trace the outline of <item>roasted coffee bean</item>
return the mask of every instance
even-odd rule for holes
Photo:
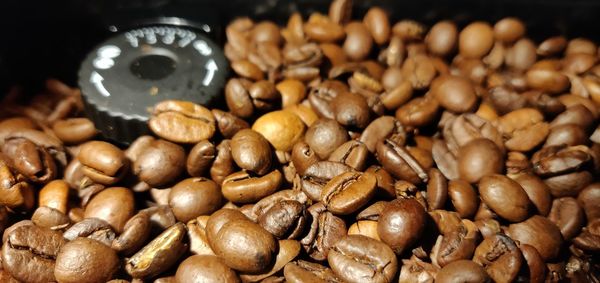
[[[109,143],[100,141],[91,141],[82,145],[77,158],[83,166],[82,168],[83,174],[95,182],[96,182],[106,185],[110,185],[117,182],[126,174],[129,164],[123,152],[117,147]]]
[[[313,164],[306,169],[301,181],[302,191],[310,198],[315,201],[321,201],[323,187],[332,179],[341,174],[348,172],[353,171],[351,167],[342,163],[329,161],[321,161]]]
[[[356,211],[366,204],[371,198],[374,195],[376,186],[376,176],[370,173],[348,172],[337,176],[330,180],[323,188],[321,194],[321,198],[328,211],[330,211],[335,214],[344,215],[350,214]]]
[[[391,116],[382,116],[372,121],[367,127],[366,127],[361,135],[359,140],[364,143],[370,152],[375,152],[376,148],[378,142],[382,141],[387,138],[391,139],[400,145],[404,145],[406,138],[406,133],[404,128],[401,122]]]
[[[17,180],[8,164],[0,158],[0,204],[12,209],[19,209],[30,210],[34,205],[34,199],[33,188],[28,182]]]
[[[216,130],[215,125],[215,120],[211,112],[202,106],[190,102],[171,100],[166,100],[155,105],[152,118],[148,122],[149,128],[157,135],[169,141],[180,143],[196,143],[211,138]]]
[[[111,187],[103,190],[94,196],[86,206],[84,216],[86,218],[99,218],[109,223],[116,232],[122,232],[124,226],[127,221],[134,213],[134,197],[132,191],[126,188],[120,187]]]
[[[278,189],[282,182],[283,176],[278,170],[274,170],[263,176],[254,176],[245,171],[239,171],[228,176],[223,180],[222,189],[223,196],[228,200],[237,203],[252,203],[257,201],[264,197],[273,193]]]
[[[410,153],[404,147],[399,145],[390,139],[385,139],[387,140],[377,143],[377,158],[386,170],[395,177],[416,184],[423,182],[427,182],[429,177],[428,176],[423,165]]]
[[[427,97],[420,97],[414,98],[407,103],[398,108],[395,113],[395,117],[404,125],[414,127],[419,127],[427,125],[431,123],[437,117],[437,113],[439,109],[439,102],[433,98]]]
[[[181,256],[187,248],[185,241],[186,230],[185,225],[181,223],[177,223],[169,228],[159,235],[130,258],[125,261],[125,268],[128,274],[135,278],[146,278],[154,276],[170,268]]]
[[[425,42],[427,45],[428,50],[434,54],[442,56],[448,55],[451,52],[456,48],[458,37],[458,33],[456,25],[454,23],[447,21],[441,21],[432,26],[430,30],[425,38]]]
[[[369,106],[366,99],[362,95],[351,92],[345,92],[338,95],[332,100],[334,115],[337,122],[343,126],[354,128],[363,128],[367,126],[370,120],[369,113]]]
[[[413,282],[417,280],[421,280],[423,282],[433,282],[439,270],[439,268],[429,263],[421,261],[420,259],[412,259],[408,260],[402,260],[402,265],[398,282],[403,283]]]
[[[38,198],[38,203],[40,207],[44,206],[52,208],[57,210],[63,213],[67,213],[67,207],[69,191],[69,186],[65,181],[61,180],[54,180],[44,186],[39,192]]]
[[[479,239],[479,231],[476,225],[472,222],[468,220],[463,220],[460,224],[451,230],[451,232],[447,232],[442,236],[439,237],[432,251],[432,260],[442,267],[451,262],[464,259],[468,259],[472,257]]]
[[[274,111],[262,116],[256,120],[252,127],[253,130],[259,133],[277,150],[286,151],[286,152],[291,150],[295,143],[301,140],[304,133],[305,127],[301,119],[293,113],[289,111],[281,110],[283,111]],[[233,142],[235,139],[235,135],[234,137]]]
[[[531,202],[536,209],[540,215],[545,216],[549,213],[551,208],[552,202],[552,197],[550,193],[549,189],[540,178],[535,175],[531,174],[519,174],[514,177],[510,177],[514,180],[519,183],[528,196]]]
[[[479,204],[479,199],[475,190],[468,182],[460,180],[450,180],[448,184],[448,195],[456,211],[461,217],[465,218],[469,218],[476,214]]]
[[[483,268],[478,264],[472,261],[468,260],[458,260],[447,265],[439,271],[435,277],[435,282],[446,283],[468,282],[479,283],[492,282],[489,276]]]
[[[112,227],[106,221],[96,218],[86,218],[76,223],[64,232],[63,237],[68,240],[71,241],[79,237],[83,237],[92,239],[103,243],[108,246],[110,246],[112,241],[114,240],[116,236],[114,231]]]
[[[429,87],[431,83],[437,74],[437,70],[432,59],[424,54],[418,54],[414,56],[410,56],[410,53],[408,57],[402,66],[402,72],[403,76],[407,78],[411,83],[412,87],[415,89],[421,90]]]
[[[112,241],[111,248],[126,255],[130,255],[138,251],[146,241],[150,235],[151,229],[150,217],[148,213],[144,212],[139,212],[128,220],[125,225],[122,233]]]
[[[379,241],[360,235],[348,235],[341,239],[334,245],[328,255],[328,262],[335,274],[340,278],[348,282],[391,282],[396,274],[398,266],[396,256],[390,247]]]
[[[528,151],[543,142],[549,132],[548,124],[544,120],[543,115],[538,110],[531,108],[525,108],[513,111],[503,116],[499,120],[499,130],[508,138],[505,143],[506,149],[517,151]]]
[[[576,236],[584,225],[585,219],[584,211],[578,203],[577,200],[571,197],[565,197],[563,198],[557,198],[553,200],[552,207],[548,216],[548,219],[556,224],[559,228],[564,239],[569,240]]]
[[[325,16],[320,14],[312,14],[309,18],[307,23],[305,23],[304,27],[304,31],[307,37],[318,42],[331,42],[336,41],[344,37],[345,33],[343,28],[337,23]]]
[[[466,26],[459,34],[459,54],[465,57],[477,59],[486,55],[492,48],[494,40],[494,32],[491,26],[484,22],[475,22]]]
[[[138,176],[140,180],[153,187],[159,187],[167,185],[171,183],[182,174],[185,169],[184,164],[186,158],[184,149],[179,145],[163,140],[154,140],[143,149],[142,149],[133,165],[133,173]]]
[[[221,185],[223,181],[227,176],[235,171],[235,166],[233,158],[231,152],[231,141],[225,138],[217,147],[217,154],[209,172],[211,177],[217,184]]]
[[[365,172],[373,173],[377,180],[377,188],[376,195],[380,195],[386,198],[396,197],[395,196],[394,179],[386,170],[379,166],[370,166]]]
[[[283,273],[286,281],[292,283],[315,282],[333,282],[331,283],[341,282],[333,272],[332,270],[326,267],[319,264],[306,261],[302,260],[297,260],[299,261],[291,262],[285,265]]]
[[[194,146],[190,151],[187,157],[186,167],[188,174],[194,177],[199,177],[205,175],[209,170],[212,164],[215,159],[217,152],[216,148],[212,142],[206,141],[201,141]]]
[[[377,226],[378,222],[373,220],[359,220],[351,225],[348,229],[348,235],[360,235],[369,237],[376,240],[380,241],[380,239],[377,230]]]
[[[241,168],[254,172],[259,175],[263,175],[267,173],[271,167],[272,157],[272,151],[268,141],[259,133],[253,130],[245,129],[237,133],[231,140],[231,155],[236,164]]]
[[[240,282],[240,279],[234,271],[222,262],[222,260],[215,256],[207,255],[196,255],[189,257],[180,264],[175,275],[175,282],[181,283],[188,282],[222,282],[231,283]]]
[[[348,140],[348,135],[345,129],[334,120],[324,119],[320,119],[308,128],[305,135],[305,141],[320,159],[326,159],[335,149]]]
[[[457,156],[458,165],[457,163],[460,178],[471,183],[476,183],[481,180],[484,176],[502,173],[504,165],[503,160],[503,154],[493,141],[483,138],[473,140],[459,148]]]
[[[222,196],[219,187],[214,181],[202,177],[185,179],[173,186],[169,194],[169,205],[178,221],[186,222],[201,215],[210,214],[218,209],[222,204]]]
[[[307,168],[313,164],[319,161],[319,159],[314,152],[306,142],[300,141],[295,144],[292,149],[291,156],[291,161],[295,168],[297,173],[301,175],[305,173]]]
[[[364,170],[365,165],[368,157],[368,150],[366,146],[362,143],[356,140],[352,140],[343,144],[339,147],[333,152],[331,154],[327,160],[332,161],[343,163],[355,169],[360,171]]]
[[[600,207],[597,206],[597,204],[600,199],[600,183],[593,183],[588,186],[579,193],[577,200],[584,210],[587,220],[590,222],[596,219],[600,218]]]
[[[31,217],[31,221],[36,225],[42,227],[49,228],[53,230],[60,230],[64,229],[70,225],[70,219],[63,213],[53,208],[48,207],[44,206],[41,206],[36,209]]]
[[[262,80],[264,78],[264,74],[258,66],[252,62],[248,60],[239,60],[232,62],[231,67],[235,73],[241,77],[249,79],[256,81]]]
[[[441,76],[432,81],[431,90],[436,99],[440,104],[441,106],[450,111],[458,113],[466,112],[471,110],[475,107],[477,100],[475,89],[470,81],[466,78],[458,76],[449,75],[445,76]]]
[[[190,241],[190,250],[193,254],[202,255],[214,255],[214,252],[210,246],[207,235],[206,228],[207,223],[210,216],[204,215],[206,216],[200,216],[190,221],[186,224],[188,232],[188,236]]]
[[[512,224],[508,227],[508,235],[513,239],[523,244],[527,244],[533,246],[540,254],[544,260],[554,259],[559,253],[563,240],[560,230],[553,222],[544,217],[535,215],[523,222]]]
[[[95,127],[92,121],[86,118],[71,118],[64,120],[59,120],[53,124],[52,128],[56,136],[63,142],[67,144],[79,144],[91,140],[98,132]]]
[[[544,262],[541,256],[537,250],[533,247],[529,245],[525,244],[521,244],[519,247],[523,255],[523,257],[527,266],[523,265],[521,272],[522,273],[517,280],[519,281],[540,282],[544,282],[546,274],[546,267]]]
[[[478,246],[473,257],[473,261],[483,266],[491,278],[496,282],[512,282],[517,276],[522,264],[524,264],[523,255],[515,242],[508,236],[501,234],[497,234],[494,236],[485,238]]]
[[[500,216],[510,221],[517,222],[521,221],[527,218],[530,205],[529,198],[521,186],[516,182],[503,175],[494,174],[483,177],[479,184],[479,190],[483,201],[496,213]]]
[[[318,261],[322,261],[326,259],[331,247],[336,244],[339,240],[347,234],[347,230],[344,220],[327,211],[323,203],[316,203],[308,208],[307,210],[311,216],[311,223],[305,237],[300,241],[304,249],[310,257]]]
[[[16,170],[18,172],[32,182],[44,184],[54,179],[57,173],[57,167],[53,158],[45,148],[37,146],[34,142],[24,138],[11,138],[5,140],[1,147],[1,151],[4,155],[12,160],[12,165]]]
[[[245,282],[269,282],[268,279],[269,278],[283,269],[285,265],[295,258],[299,254],[301,247],[298,241],[292,240],[280,240],[278,245],[279,249],[274,263],[271,268],[267,271],[261,274],[244,274],[240,275],[241,279]],[[282,277],[280,280],[274,282],[283,282],[284,280]]]
[[[56,258],[54,273],[57,281],[62,282],[106,282],[111,278],[118,268],[119,264],[119,260],[116,253],[109,247],[95,240],[86,238],[78,238],[65,244],[60,250]]]
[[[54,272],[57,255],[66,242],[60,233],[46,228],[42,228],[31,224],[18,226],[9,232],[3,242],[2,253],[2,262],[3,270],[7,271],[11,276],[20,281],[27,282],[49,282],[56,281]]]
[[[273,236],[257,224],[247,220],[234,220],[224,224],[218,231],[216,238],[210,240],[212,248],[219,257],[230,267],[241,272],[250,273],[258,273],[266,271],[272,264],[278,247],[277,243]]]
[[[415,244],[425,229],[427,219],[427,215],[423,207],[419,202],[413,199],[397,199],[387,204],[379,217],[378,224],[378,233],[381,240],[392,248],[396,254],[401,254]]]
[[[297,238],[304,230],[307,221],[305,213],[305,207],[303,203],[293,200],[282,200],[273,205],[258,216],[258,224],[279,239],[286,238]]]

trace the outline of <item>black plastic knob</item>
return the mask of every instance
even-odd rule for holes
[[[121,32],[106,40],[91,51],[81,65],[79,72],[79,85],[82,91],[86,115],[94,121],[97,128],[101,131],[105,138],[122,143],[129,143],[139,136],[149,133],[146,123],[150,116],[150,110],[158,102],[169,99],[190,101],[208,106],[218,100],[221,95],[228,73],[228,63],[220,47],[207,37],[203,31],[187,27],[168,25],[152,25]]]

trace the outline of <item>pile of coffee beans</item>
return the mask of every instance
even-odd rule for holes
[[[24,102],[17,88],[3,98],[0,114],[0,180],[1,282],[513,282],[600,282],[600,110],[600,70],[598,44],[584,38],[552,37],[537,43],[526,37],[526,26],[516,18],[504,18],[495,23],[473,22],[463,27],[445,20],[428,27],[409,19],[392,23],[384,10],[374,7],[353,19],[351,0],[333,0],[327,15],[315,13],[306,18],[295,12],[283,28],[272,22],[240,18],[227,25],[224,49],[234,74],[226,83],[222,109],[211,109],[186,101],[164,101],[154,106],[148,125],[154,136],[142,136],[126,147],[102,140],[93,123],[82,116],[80,91],[49,79],[45,91]]]

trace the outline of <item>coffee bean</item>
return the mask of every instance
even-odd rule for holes
[[[63,237],[68,240],[71,241],[77,238],[82,237],[89,238],[100,242],[110,247],[112,241],[114,240],[116,236],[114,231],[112,227],[106,221],[96,218],[87,218],[76,223],[64,232]]]
[[[222,203],[222,197],[218,185],[211,180],[201,177],[199,178],[190,178],[182,181],[173,186],[169,195],[169,204],[172,209],[175,216],[179,221],[186,222],[198,216],[212,213],[218,209]]]
[[[301,119],[293,113],[288,111],[283,110],[281,111],[274,111],[264,115],[257,119],[251,128],[265,137],[276,150],[286,151],[290,151],[295,144],[302,139],[305,127]],[[234,137],[233,142],[235,139],[235,135]]]
[[[483,177],[479,183],[479,190],[482,200],[487,206],[501,217],[512,222],[519,222],[525,220],[528,216],[531,204],[527,195],[521,186],[516,182],[505,176],[497,174],[494,174]]]
[[[352,22],[347,24],[344,29],[346,34],[346,38],[343,47],[346,54],[350,59],[355,61],[359,61],[365,58],[370,53],[373,43],[373,39],[368,28],[365,24],[358,22]]]
[[[60,233],[49,229],[40,227],[31,224],[29,225],[21,225],[11,230],[3,242],[2,253],[2,261],[3,269],[16,279],[25,282],[49,282],[56,281],[54,271],[57,255],[66,242]]]
[[[133,171],[140,179],[140,180],[153,187],[159,187],[167,185],[171,183],[182,174],[185,169],[184,164],[186,158],[184,149],[179,145],[163,140],[154,140],[147,145],[139,154],[133,165]]]
[[[217,147],[217,154],[209,172],[211,177],[217,184],[221,185],[223,181],[227,176],[235,171],[235,166],[233,158],[231,152],[231,141],[225,138]]]
[[[180,264],[175,275],[175,282],[181,283],[186,282],[225,282],[229,283],[240,282],[240,279],[234,271],[222,262],[222,260],[215,256],[207,255],[196,255],[189,257]]]
[[[316,154],[319,158],[324,159],[328,157],[335,149],[348,140],[348,135],[345,129],[334,120],[324,119],[320,119],[309,127],[305,135],[305,141]]]
[[[152,116],[148,123],[150,129],[157,135],[167,140],[178,143],[194,143],[211,138],[215,131],[215,120],[211,112],[202,106],[190,102],[171,100],[166,100],[155,105]]]
[[[82,169],[84,175],[96,182],[106,185],[110,185],[119,181],[127,171],[129,164],[123,152],[117,147],[109,143],[100,141],[91,141],[82,145],[77,158],[83,166]]]
[[[215,119],[218,128],[221,135],[226,138],[230,138],[234,136],[237,132],[243,129],[249,128],[249,124],[244,120],[240,118],[229,112],[222,111],[218,109],[212,109],[211,111]]]
[[[370,173],[348,172],[337,176],[330,180],[323,188],[321,194],[321,198],[327,209],[328,210],[335,214],[344,215],[350,214],[356,211],[366,204],[375,193],[376,183],[376,176]]]
[[[230,267],[241,272],[254,273],[258,273],[266,271],[273,263],[278,246],[273,236],[257,224],[246,220],[234,220],[224,224],[218,231],[216,238],[210,240],[212,248],[219,257]]]
[[[402,20],[393,25],[392,31],[394,35],[402,39],[407,41],[412,40],[421,40],[425,31],[425,27],[421,23],[411,20]]]
[[[310,147],[307,143],[303,141],[299,141],[293,146],[291,154],[291,161],[295,168],[297,173],[303,176],[309,166],[319,161],[319,159],[314,151]]]
[[[95,195],[86,206],[84,216],[86,218],[99,218],[109,223],[116,232],[122,232],[124,226],[127,221],[134,213],[134,198],[133,193],[129,189],[121,187],[111,187],[113,188],[108,188]]]
[[[436,244],[437,248],[434,246],[431,259],[437,261],[437,265],[444,266],[452,262],[459,260],[470,259],[474,254],[479,237],[479,231],[475,224],[468,220],[463,220],[461,224],[451,232],[443,235],[442,239]]]
[[[527,244],[533,246],[540,254],[544,260],[555,258],[559,253],[563,240],[560,230],[553,222],[544,217],[535,215],[523,222],[512,224],[508,227],[508,235],[513,239],[523,244]]]
[[[282,175],[278,170],[274,170],[269,173],[261,177],[254,176],[245,171],[239,171],[228,176],[223,180],[222,189],[223,196],[228,200],[237,203],[250,203],[255,202],[268,195],[272,194],[278,189],[282,182]]]
[[[428,50],[434,54],[443,56],[447,55],[455,49],[457,44],[458,36],[457,26],[453,23],[448,21],[441,21],[432,26],[430,30],[425,38],[425,42],[427,45]]]
[[[347,230],[344,220],[327,211],[323,203],[316,203],[308,208],[307,210],[311,216],[312,221],[311,222],[305,237],[300,241],[304,249],[310,257],[318,261],[322,261],[326,259],[331,247],[337,243],[341,238],[347,234]]]
[[[445,283],[468,282],[477,282],[481,283],[486,282],[490,282],[491,280],[489,276],[481,266],[474,262],[469,260],[461,260],[453,262],[447,265],[438,272],[435,278],[435,282]]]
[[[286,238],[298,238],[304,230],[307,221],[306,217],[304,204],[294,200],[282,200],[273,205],[258,217],[258,224],[279,239]]]
[[[436,118],[439,107],[439,103],[435,99],[428,97],[418,97],[414,98],[407,103],[398,108],[395,113],[395,117],[404,125],[414,127],[419,127],[427,125],[432,122]]]
[[[236,164],[242,168],[256,173],[260,175],[267,173],[271,166],[272,152],[268,141],[259,133],[253,130],[245,129],[237,133],[231,140],[231,151],[232,157]]]
[[[376,240],[360,235],[348,235],[341,239],[333,247],[328,256],[328,262],[335,274],[340,278],[348,282],[390,282],[394,277],[397,271],[397,261],[396,256],[390,247]]]
[[[427,182],[429,178],[425,171],[425,169],[419,162],[408,150],[389,139],[386,140],[377,144],[377,158],[387,171],[397,178],[405,180],[415,184],[418,184],[422,182]]]
[[[448,184],[448,196],[451,200],[452,204],[461,217],[465,218],[472,217],[476,212],[478,208],[479,204],[479,199],[473,187],[467,182],[460,180],[451,180]]]
[[[367,126],[370,120],[369,113],[369,106],[366,99],[362,95],[351,92],[344,92],[338,95],[331,101],[336,121],[341,125],[347,127],[363,128]]]
[[[342,282],[333,272],[332,270],[326,267],[319,264],[306,261],[302,260],[297,260],[299,261],[287,263],[284,268],[284,272],[285,280],[291,283],[314,282],[330,282],[334,283],[338,282]]]
[[[531,202],[535,207],[539,214],[544,216],[549,214],[552,203],[552,197],[549,191],[549,189],[540,178],[535,175],[531,174],[519,174],[512,179],[519,183],[528,196]]]
[[[418,240],[425,229],[426,221],[426,213],[423,207],[415,199],[396,199],[386,205],[379,218],[378,223],[378,233],[381,240],[392,248],[396,254],[401,254],[410,247]]]
[[[240,60],[232,62],[231,67],[235,73],[241,77],[257,81],[261,80],[265,77],[263,73],[257,65],[248,60]]]
[[[546,267],[542,258],[538,251],[533,247],[529,245],[525,244],[521,244],[519,247],[523,255],[526,264],[527,264],[526,268],[522,268],[521,272],[526,274],[521,276],[525,281],[529,280],[531,282],[543,282],[545,278],[546,274]],[[517,278],[518,281],[522,278]],[[522,271],[525,270],[525,272]]]
[[[331,154],[327,160],[332,161],[343,163],[355,169],[360,171],[364,170],[368,155],[368,150],[366,146],[362,143],[356,140],[352,140],[343,144],[339,147],[333,152]]]
[[[576,236],[584,225],[585,221],[584,211],[578,203],[577,200],[571,197],[565,197],[563,198],[557,198],[553,200],[552,207],[548,216],[548,219],[556,224],[559,228],[564,239],[569,240]]]
[[[477,101],[475,90],[471,82],[466,78],[458,76],[448,75],[450,76],[440,76],[433,81],[431,87],[431,91],[441,106],[453,112],[461,113],[469,111],[473,109]]]
[[[304,26],[304,31],[307,37],[314,40],[318,42],[331,42],[336,41],[344,37],[345,33],[344,30],[338,23],[334,22],[327,17],[323,15],[317,14],[312,14],[308,21]]]
[[[485,238],[478,246],[473,257],[473,261],[483,266],[491,278],[496,282],[511,282],[516,278],[524,260],[521,252],[514,241],[508,236],[501,234],[497,234],[494,236]]]
[[[67,206],[69,190],[68,184],[62,180],[53,180],[47,184],[40,190],[38,203],[40,207],[44,206],[52,208],[57,210],[63,213],[67,213]]]
[[[537,51],[536,51],[538,55],[545,56],[550,56],[558,53],[562,51],[566,48],[567,44],[567,40],[562,36],[555,36],[547,39],[541,42],[538,46]]]
[[[600,218],[600,208],[596,205],[600,199],[600,187],[598,183],[595,183],[588,186],[579,193],[577,200],[584,210],[586,217],[590,222],[596,219]]]
[[[267,280],[265,279],[277,273],[281,270],[292,260],[299,254],[301,247],[298,241],[292,240],[280,240],[278,246],[279,246],[279,250],[276,256],[275,262],[271,268],[267,271],[261,274],[244,274],[240,275],[241,279],[246,282],[257,282],[261,280]]]
[[[48,207],[44,206],[41,206],[36,209],[31,217],[31,221],[36,225],[42,227],[49,228],[53,230],[60,230],[64,229],[70,225],[70,219],[63,213],[53,208]]]
[[[128,220],[125,225],[122,233],[112,241],[111,248],[116,251],[128,255],[134,254],[136,252],[142,247],[150,235],[151,229],[150,217],[148,213],[144,212],[139,212]]]
[[[78,238],[65,244],[56,257],[56,262],[54,272],[57,281],[62,282],[105,282],[109,280],[116,271],[119,265],[119,260],[116,253],[109,247],[95,240],[84,238]]]
[[[486,175],[497,174],[502,172],[504,166],[503,161],[504,159],[501,150],[491,140],[481,138],[479,139],[475,139],[459,148],[458,155],[458,169],[460,178],[471,183],[475,183],[479,181]]]
[[[217,151],[213,143],[206,141],[201,141],[194,146],[190,151],[187,157],[186,167],[188,174],[194,177],[199,177],[203,175],[208,171],[212,164],[215,159]]]
[[[459,53],[464,57],[477,59],[483,57],[489,52],[493,45],[494,37],[494,32],[492,28],[488,23],[482,22],[473,22],[465,27],[459,34]]]
[[[12,138],[5,140],[1,147],[1,150],[4,155],[12,160],[12,167],[18,172],[32,182],[44,184],[52,180],[56,177],[57,171],[56,163],[48,151],[44,147],[39,147],[33,142],[24,138]]]
[[[321,161],[315,163],[306,169],[301,181],[302,191],[310,198],[315,201],[322,201],[322,191],[324,186],[333,178],[343,173],[354,171],[351,167],[342,163],[329,161]]]
[[[170,268],[181,256],[187,248],[185,241],[186,230],[185,225],[181,223],[177,223],[169,228],[159,235],[130,258],[125,261],[125,268],[128,274],[135,278],[146,278],[154,276]]]

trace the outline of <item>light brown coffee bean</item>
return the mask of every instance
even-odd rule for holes
[[[498,148],[494,142],[488,139],[482,138],[474,139],[460,148],[457,155],[458,157],[458,167],[459,175],[461,179],[472,183],[476,183],[484,177],[488,175],[501,173],[503,171],[504,163],[503,164],[504,159],[502,151]]]
[[[51,126],[56,136],[62,141],[67,144],[79,144],[87,141],[92,139],[98,132],[95,127],[92,121],[86,118],[71,118],[64,120],[60,120],[56,122]]]
[[[345,26],[346,39],[343,45],[344,50],[349,59],[356,61],[359,61],[363,59],[370,53],[373,43],[373,39],[366,25],[360,22],[351,22]]]
[[[219,209],[222,204],[222,196],[218,185],[212,180],[202,177],[184,179],[174,186],[173,186],[169,194],[169,205],[178,221],[187,222],[201,215],[208,215]]]
[[[189,257],[178,266],[175,276],[174,282],[179,283],[186,283],[213,282],[236,283],[241,281],[234,271],[222,262],[222,260],[215,256],[207,255],[196,255]]]
[[[447,55],[455,49],[457,44],[458,38],[458,32],[457,28],[455,24],[449,21],[442,21],[433,25],[425,38],[425,42],[429,51],[436,55],[443,56]]]
[[[459,52],[463,57],[477,59],[486,55],[492,48],[494,40],[494,32],[492,28],[488,23],[482,22],[473,22],[465,27],[459,34]]]
[[[245,129],[237,133],[231,140],[231,154],[236,164],[241,168],[254,172],[259,175],[264,175],[269,171],[272,161],[272,151],[269,142],[259,133],[253,130]]]
[[[520,38],[525,34],[525,26],[523,22],[516,18],[508,17],[500,20],[494,26],[494,35],[495,39],[499,40],[505,43],[510,43],[514,42]]]
[[[134,214],[134,197],[132,191],[123,187],[114,187],[110,188],[106,188],[94,196],[86,206],[84,216],[86,218],[98,218],[106,221],[119,233],[123,231],[123,228],[128,219]]]
[[[467,78],[451,75],[441,76],[432,81],[431,90],[436,99],[440,104],[443,107],[452,112],[461,113],[469,111],[474,108],[477,102],[477,96],[474,88],[471,82]]]
[[[65,244],[56,257],[56,262],[54,274],[58,282],[106,282],[111,278],[118,268],[119,264],[119,259],[114,251],[109,247],[95,240],[84,238],[78,238]]]
[[[366,204],[374,195],[376,186],[376,176],[370,173],[348,172],[337,176],[330,180],[323,188],[321,194],[321,198],[327,209],[328,210],[335,214],[342,215],[347,215],[356,211]]]
[[[544,217],[535,215],[523,222],[512,224],[508,227],[508,235],[513,239],[523,244],[527,244],[533,246],[540,254],[544,260],[554,259],[559,253],[563,240],[560,230],[553,222]]]
[[[292,112],[284,110],[276,111],[270,112],[258,118],[254,123],[252,127],[253,130],[261,134],[277,150],[286,151],[290,151],[295,144],[302,139],[305,130],[305,126],[301,119],[297,115]]]
[[[283,177],[279,170],[274,170],[269,173],[260,177],[251,176],[247,171],[239,171],[228,176],[223,180],[222,189],[223,196],[228,200],[237,203],[252,203],[257,201],[264,197],[273,193],[278,189],[282,182]]]

